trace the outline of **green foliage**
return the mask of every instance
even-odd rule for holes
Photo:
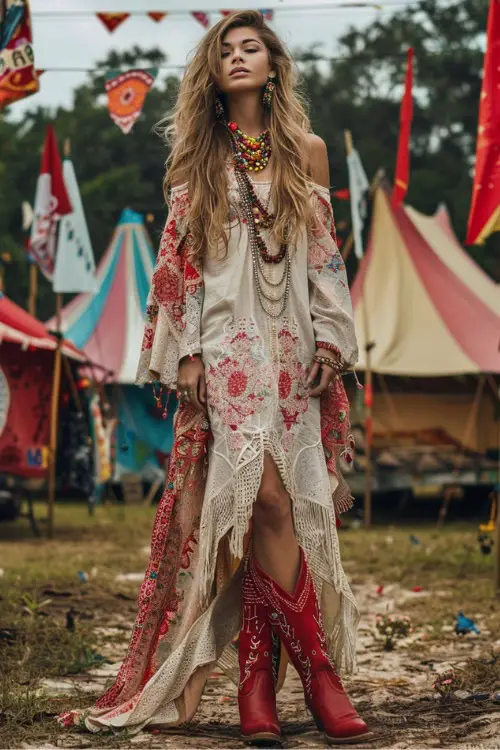
[[[433,212],[441,201],[448,205],[458,237],[464,239],[472,185],[471,172],[474,156],[488,0],[457,0],[445,6],[437,0],[420,0],[416,4],[361,29],[351,29],[339,40],[340,61],[336,60],[327,68],[317,60],[317,49],[295,53],[304,74],[304,87],[310,99],[313,129],[326,140],[330,156],[333,185],[344,188],[347,184],[343,130],[350,128],[369,177],[382,167],[392,180],[397,146],[400,101],[404,77],[406,49],[411,45],[415,51],[415,98],[412,144],[411,177],[408,202],[427,214]],[[46,122],[55,122],[61,148],[64,138],[70,138],[72,157],[82,193],[97,260],[102,256],[121,211],[127,206],[156,217],[150,228],[155,245],[165,215],[161,187],[166,148],[151,129],[172,107],[178,83],[176,77],[159,78],[146,99],[143,113],[131,134],[125,137],[109,117],[103,92],[105,71],[118,68],[161,65],[166,59],[159,49],[143,50],[136,46],[126,53],[111,52],[84,84],[75,89],[72,107],[52,112],[39,107],[28,112],[20,124],[7,117],[0,124],[0,251],[10,253],[14,259],[6,271],[5,286],[10,296],[23,306],[27,298],[28,272],[24,257],[21,223],[21,201],[33,201]],[[499,235],[491,237],[484,248],[474,248],[471,252],[490,274],[500,276]],[[53,297],[49,286],[43,279],[40,284],[38,314],[45,319],[53,313]],[[348,205],[342,202],[335,207],[340,221],[349,219]]]

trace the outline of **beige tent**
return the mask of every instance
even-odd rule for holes
[[[461,248],[454,234],[446,211],[442,208],[430,218],[409,207],[392,208],[386,189],[378,188],[375,195],[370,240],[352,289],[355,321],[360,348],[359,370],[365,370],[365,340],[372,342],[371,362],[376,384],[382,389],[374,398],[374,431],[444,428],[453,438],[479,451],[497,444],[497,428],[493,420],[494,385],[493,374],[500,373],[500,289]],[[448,376],[473,376],[458,381]]]

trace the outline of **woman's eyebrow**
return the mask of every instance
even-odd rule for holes
[[[242,40],[241,44],[245,44],[251,42],[258,43],[259,45],[259,41],[257,39],[251,38],[246,39]],[[233,46],[231,43],[227,42],[222,42],[222,46],[232,47]]]

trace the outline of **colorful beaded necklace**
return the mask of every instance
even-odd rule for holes
[[[246,169],[250,172],[258,172],[262,170],[267,166],[271,154],[270,133],[268,128],[256,138],[246,135],[239,127],[235,121],[229,121],[227,126],[231,134],[235,147],[235,157],[242,168]]]
[[[263,228],[267,229],[271,227],[275,218],[258,197],[248,173],[250,169],[239,157],[238,143],[234,137],[233,123],[228,123],[227,127],[231,136],[230,140],[233,153],[236,179],[243,207],[246,217],[255,283],[260,304],[265,313],[272,318],[277,318],[282,315],[286,307],[290,291],[291,269],[287,241],[281,244],[279,250],[276,254],[270,253],[259,230]],[[275,280],[268,277],[265,268],[266,264],[278,264],[285,261],[281,277]]]

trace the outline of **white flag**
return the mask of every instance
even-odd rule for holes
[[[347,157],[352,223],[355,255],[360,260],[363,256],[363,251],[362,232],[364,223],[367,217],[368,208],[367,201],[367,193],[369,189],[369,183],[358,153],[353,147]]]
[[[63,164],[63,173],[64,181],[73,209],[71,213],[64,216],[60,222],[59,234],[53,280],[53,290],[58,293],[75,293],[88,292],[95,293],[97,289],[96,273],[94,257],[76,177],[72,163],[69,159],[64,159]]]

